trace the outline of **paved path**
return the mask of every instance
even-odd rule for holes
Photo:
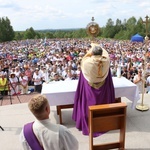
[[[2,126],[3,127],[5,131],[0,130],[0,150],[21,150],[21,146],[19,138],[20,133],[24,124],[25,124],[34,120],[35,119],[34,117],[29,110],[26,102],[28,102],[31,97],[36,95],[38,93],[33,93],[29,95],[23,95],[19,96],[22,103],[20,104],[18,101],[16,96],[13,97],[13,103],[11,106],[9,100],[4,100],[3,106],[0,106],[0,126]],[[150,110],[141,112],[142,111],[138,111],[135,109],[131,109],[131,101],[127,100],[126,98],[122,98],[123,102],[127,103],[127,118],[126,129],[126,140],[125,144],[126,150],[150,150]],[[82,135],[81,131],[78,131],[76,127],[75,128],[75,123],[72,119],[72,109],[67,109],[62,111],[62,116],[64,125],[71,131],[74,136],[78,139],[79,143],[79,150],[89,150],[89,137],[87,136]],[[109,132],[108,132],[102,136],[95,138],[95,143],[97,143],[102,142],[100,143],[112,142],[116,141],[119,137],[118,132],[116,131],[111,131]],[[50,117],[52,122],[55,123],[59,123],[59,118],[57,114],[56,108],[55,106],[51,106],[51,110]],[[146,94],[145,93],[144,100],[144,104],[147,104],[150,108],[150,95]],[[138,104],[142,103],[139,99]]]
[[[23,95],[11,96],[12,97],[8,96],[4,96],[3,103],[2,101],[2,106],[5,105],[11,105],[11,102],[13,106],[13,104],[17,104],[21,102],[22,103],[26,103],[34,96],[38,94],[39,93],[34,92],[26,95]],[[0,103],[1,105],[1,101]]]

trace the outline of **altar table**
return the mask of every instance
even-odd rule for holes
[[[76,88],[77,88],[78,80],[72,80],[68,81],[61,81],[51,82],[47,84],[48,83],[43,83],[42,91],[41,94],[46,96],[49,102],[50,106],[54,106],[65,105],[74,104],[74,99]],[[138,100],[140,99],[139,91],[137,85],[136,85],[127,79],[123,77],[117,78],[119,77],[113,77],[113,81],[115,90],[115,98],[125,97],[131,101],[132,101],[132,108],[135,108],[136,105]]]

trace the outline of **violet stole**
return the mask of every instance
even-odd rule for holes
[[[38,140],[33,131],[33,128],[32,127],[34,122],[30,122],[32,123],[29,123],[25,125],[24,126],[24,131],[23,129],[25,138],[32,150],[44,150],[42,146],[40,144]]]

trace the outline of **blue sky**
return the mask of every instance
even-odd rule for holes
[[[35,30],[40,29],[54,29],[77,28],[85,28],[90,21],[91,23],[91,18],[94,17],[96,22],[98,23],[100,27],[105,26],[109,18],[110,18],[115,22],[117,18],[121,20],[128,19],[133,16],[138,20],[140,16],[144,21],[147,14],[150,17],[149,11],[150,13],[150,4],[149,0],[0,0],[0,17],[5,17],[7,16],[10,20],[14,30],[19,31],[25,30],[28,28],[33,27]]]

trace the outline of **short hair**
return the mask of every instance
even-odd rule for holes
[[[93,55],[102,55],[103,50],[102,49],[100,46],[93,46],[92,51]]]
[[[41,95],[37,95],[39,96],[36,96],[32,98],[31,99],[28,104],[28,106],[30,110],[37,119],[41,119],[43,114],[45,111],[46,105],[47,107],[48,102],[47,98]]]

